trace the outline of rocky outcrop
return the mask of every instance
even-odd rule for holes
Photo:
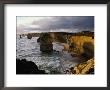
[[[32,38],[32,35],[31,34],[27,34],[27,38],[30,39]]]
[[[46,74],[44,70],[39,70],[37,66],[34,62],[30,61],[26,61],[26,59],[21,59],[23,60],[17,59],[16,60],[16,74]]]
[[[40,51],[41,51],[45,53],[51,53],[53,50],[53,44],[40,44]]]
[[[67,52],[70,52],[72,56],[83,56],[86,57],[84,56],[89,57],[89,59],[93,57],[94,55],[94,39],[92,37],[88,36],[72,36],[68,39],[69,45],[69,51]]]
[[[74,67],[71,68],[71,73],[74,74],[94,74],[94,59],[93,58],[85,62],[79,64]]]
[[[63,45],[64,48],[63,51],[68,51],[69,49],[69,45],[65,43]]]
[[[53,50],[53,43],[52,45],[53,40],[49,33],[42,33],[40,36],[40,51],[45,52],[52,52]]]
[[[40,42],[40,36],[37,40],[37,42]]]
[[[84,52],[82,54],[83,57],[85,57],[85,59],[89,59],[94,57],[94,44],[91,42],[86,42],[83,44],[83,48]]]

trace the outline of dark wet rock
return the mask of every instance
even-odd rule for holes
[[[40,51],[45,52],[52,52],[53,50],[53,43],[52,45],[53,40],[49,33],[41,33],[40,38]]]
[[[52,52],[53,50],[53,44],[40,44],[40,51],[45,52]]]
[[[20,37],[21,38],[22,38],[21,34]]]
[[[52,51],[56,54],[59,54],[60,52],[61,51],[54,50]]]
[[[57,70],[52,70],[51,69],[50,74],[61,74],[61,72]]]
[[[30,39],[32,38],[32,35],[31,34],[27,34],[27,38]]]
[[[16,74],[46,74],[44,70],[39,70],[37,66],[34,62],[30,61],[26,61],[26,59],[21,59],[23,60],[17,59],[16,60]]]
[[[37,40],[37,42],[40,42],[40,36]]]
[[[56,52],[56,50],[53,50],[53,52]]]

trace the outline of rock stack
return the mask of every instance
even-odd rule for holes
[[[32,38],[32,35],[31,34],[27,34],[27,38],[30,39]]]
[[[47,52],[48,53],[53,51],[53,43],[52,45],[53,40],[49,33],[41,33],[40,38],[40,51],[45,52]]]

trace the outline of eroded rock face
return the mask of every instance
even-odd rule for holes
[[[49,33],[42,33],[40,36],[40,51],[45,52],[52,52],[53,50],[53,43],[52,45],[53,40]]]
[[[74,74],[93,74],[94,72],[94,59],[93,58],[85,62],[81,63],[77,65],[73,68],[71,69],[71,73]]]
[[[83,45],[83,50],[84,50],[83,54],[85,57],[85,58],[89,59],[93,57],[94,57],[94,44],[90,42],[85,42]]]
[[[71,36],[68,41],[69,43],[69,51],[67,52],[70,52],[72,56],[85,56],[83,57],[87,58],[87,60],[93,57],[94,57],[94,39],[91,38],[93,37],[83,36]]]

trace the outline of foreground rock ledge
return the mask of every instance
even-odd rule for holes
[[[26,59],[21,59],[23,60],[17,59],[16,60],[16,74],[46,74],[44,70],[39,70],[37,66],[34,62],[30,61],[26,61]]]

